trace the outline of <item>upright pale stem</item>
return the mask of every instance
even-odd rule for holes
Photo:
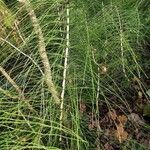
[[[123,32],[121,20],[118,9],[117,10],[117,6],[116,9],[118,17],[119,23],[120,37],[120,44],[121,54],[122,62],[123,72],[126,78],[127,78],[125,67],[124,58],[124,53],[123,40]]]
[[[66,16],[67,14],[67,21],[66,36],[66,42],[65,57],[64,64],[63,79],[62,86],[61,99],[60,112],[61,110],[60,115],[60,128],[62,128],[63,118],[63,111],[64,103],[64,99],[66,84],[66,79],[67,71],[68,61],[69,47],[69,40],[70,42],[69,35],[70,30],[69,21],[70,21],[69,18],[70,20],[69,15],[69,4],[67,4],[67,11],[66,9],[67,13]],[[60,135],[60,140],[61,142],[62,138]]]

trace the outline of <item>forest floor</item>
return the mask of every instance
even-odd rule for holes
[[[99,114],[93,112],[90,104],[83,102],[80,103],[80,111],[84,125],[86,119],[87,129],[88,127],[87,137],[90,141],[91,140],[91,136],[95,136],[95,140],[91,141],[91,143],[93,142],[97,145],[97,149],[101,148],[100,147],[100,143],[102,144],[105,149],[106,150],[119,150],[123,148],[121,147],[125,147],[125,149],[130,149],[134,144],[134,149],[138,149],[140,144],[144,149],[150,148],[150,127],[149,129],[150,120],[149,116],[145,115],[144,117],[143,107],[147,105],[149,105],[144,93],[141,92],[138,84],[138,80],[136,77],[134,80],[133,78],[133,83],[130,90],[132,91],[130,96],[128,95],[126,96],[127,100],[130,110],[126,110],[122,104],[118,101],[116,96],[109,96],[110,104],[112,100],[115,104],[112,109],[108,107],[106,103],[101,102],[103,103],[98,104],[99,106]],[[150,85],[150,80],[146,79],[144,83],[148,88]],[[129,140],[130,139],[131,140],[130,144],[125,146],[123,146],[125,142]],[[85,124],[84,126],[83,128],[85,128]],[[118,107],[119,104],[119,109]]]

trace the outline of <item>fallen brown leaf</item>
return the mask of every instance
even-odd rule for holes
[[[125,115],[121,115],[117,117],[118,121],[122,124],[124,125],[124,123],[125,125],[128,119]]]
[[[115,127],[117,127],[117,130],[115,132],[115,136],[119,141],[121,143],[127,139],[128,138],[128,134],[124,129],[123,125],[121,123]]]

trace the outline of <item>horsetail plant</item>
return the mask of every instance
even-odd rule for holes
[[[52,79],[51,66],[49,61],[48,58],[46,51],[46,46],[44,41],[44,37],[42,31],[42,30],[38,22],[38,20],[35,14],[34,10],[33,10],[29,0],[18,0],[19,2],[24,4],[26,8],[27,12],[28,11],[32,24],[34,28],[34,30],[38,38],[39,41],[38,45],[39,43],[39,52],[44,68],[44,77],[50,92],[51,92],[52,96],[53,97],[56,104],[59,104],[60,103],[60,99],[57,91],[53,81]]]

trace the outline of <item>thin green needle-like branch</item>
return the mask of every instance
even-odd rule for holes
[[[12,95],[9,91],[7,91],[0,87],[0,92],[8,97],[12,98],[13,99],[18,99],[18,96],[16,96]]]

